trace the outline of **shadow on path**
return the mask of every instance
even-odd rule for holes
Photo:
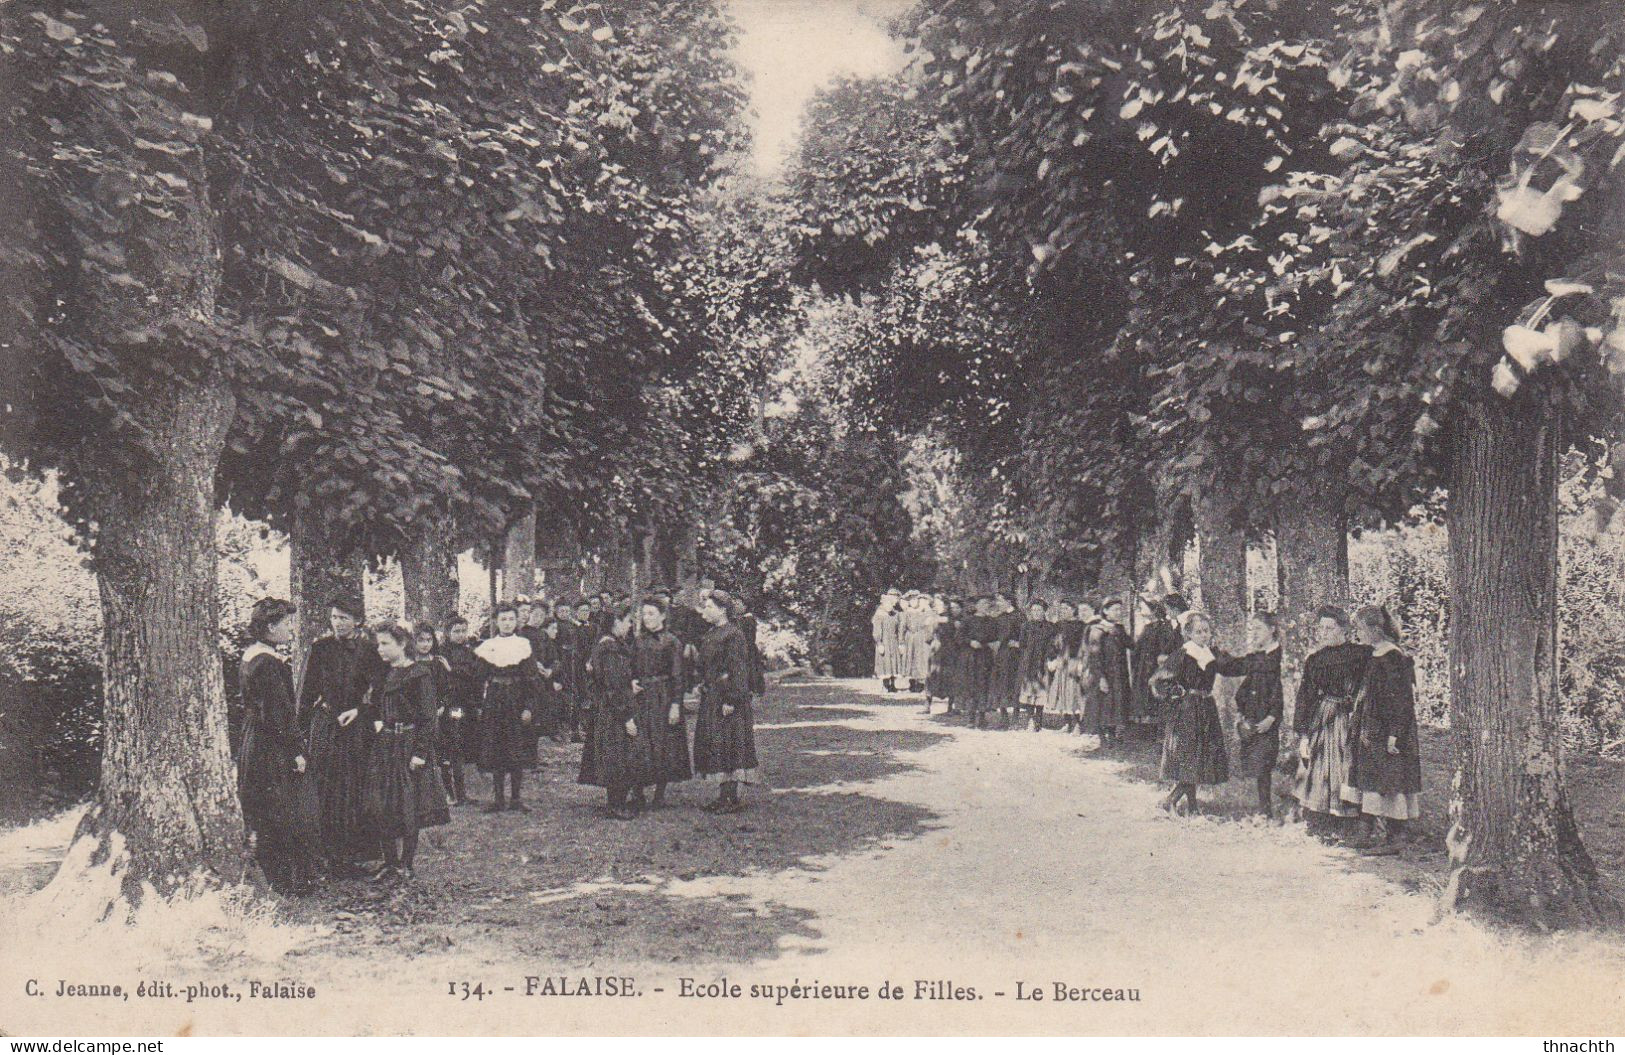
[[[856,708],[819,706],[819,697],[852,698],[827,684],[782,687],[758,709],[757,744],[767,786],[746,789],[747,811],[718,817],[697,809],[716,794],[713,785],[697,780],[671,786],[666,807],[620,823],[604,816],[602,791],[575,784],[579,747],[542,743],[542,764],[525,782],[529,813],[484,814],[475,806],[454,809],[452,824],[424,832],[413,885],[395,890],[362,881],[344,881],[287,908],[289,916],[337,924],[334,940],[321,947],[324,954],[365,956],[383,946],[408,951],[447,951],[466,941],[494,944],[547,963],[583,963],[603,957],[625,960],[749,960],[767,955],[787,935],[817,937],[815,922],[803,911],[728,895],[674,895],[661,889],[666,882],[816,867],[806,859],[859,851],[881,839],[911,838],[931,829],[936,816],[926,809],[862,793],[859,785],[914,768],[907,756],[943,740],[946,734],[851,727],[837,722],[870,713]],[[480,803],[489,801],[489,782],[473,780]],[[852,790],[801,790],[850,783]]]

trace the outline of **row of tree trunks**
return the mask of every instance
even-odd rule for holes
[[[149,889],[164,895],[203,883],[237,882],[245,878],[244,832],[230,749],[218,624],[215,474],[236,403],[226,379],[217,375],[198,385],[180,385],[151,395],[135,422],[151,438],[154,460],[136,472],[117,462],[90,477],[87,491],[96,520],[95,563],[102,613],[104,691],[103,752],[98,800],[81,824],[67,861],[109,870],[120,878],[105,912],[120,898],[137,903]],[[71,879],[65,866],[58,881]]]
[[[1452,796],[1449,847],[1453,871],[1445,893],[1446,907],[1481,904],[1499,915],[1543,925],[1620,920],[1620,907],[1602,888],[1594,862],[1581,840],[1565,790],[1559,723],[1557,612],[1559,435],[1548,394],[1529,384],[1517,401],[1492,398],[1462,410],[1464,418],[1454,434],[1448,513],[1452,615],[1450,626]]]

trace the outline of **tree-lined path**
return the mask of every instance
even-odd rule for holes
[[[1605,1033],[1625,1009],[1618,985],[1625,945],[1597,937],[1517,938],[1456,917],[1437,923],[1428,870],[1411,861],[1368,863],[1287,829],[1220,818],[1171,821],[1154,809],[1155,788],[1129,778],[1125,763],[1083,756],[1073,738],[969,729],[873,692],[870,683],[817,681],[780,687],[762,723],[773,793],[747,814],[713,819],[694,810],[702,789],[681,787],[674,808],[588,841],[594,800],[553,764],[535,812],[519,820],[464,813],[424,851],[417,888],[389,897],[357,884],[287,913],[262,967],[251,948],[209,961],[182,949],[169,964],[225,978],[267,975],[316,985],[319,1002],[104,1009],[127,1028],[221,1030],[525,1031],[618,1028],[614,1001],[496,995],[481,1003],[443,996],[448,979],[522,985],[522,975],[633,975],[646,993],[626,1027],[791,1030],[847,1030],[989,1031],[1001,1028],[1099,1033],[1514,1032]],[[749,1000],[749,984],[845,984],[940,982],[977,989],[983,1000],[845,1003]],[[1139,991],[1139,1002],[1054,1002],[1053,982]],[[723,976],[748,988],[741,1000],[676,998],[681,976],[708,983]],[[1046,991],[1041,1004],[1016,1005],[1015,982]],[[1324,969],[1331,948],[1348,969]]]

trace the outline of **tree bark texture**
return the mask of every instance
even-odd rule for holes
[[[364,601],[365,587],[364,561],[349,552],[341,527],[331,521],[325,504],[314,498],[297,505],[290,527],[290,599],[297,609],[296,668],[300,678],[312,644],[329,630],[329,607],[336,598],[349,598],[358,603]]]
[[[90,860],[121,872],[120,893],[134,903],[150,889],[165,895],[201,882],[240,882],[245,876],[244,829],[230,748],[216,600],[215,473],[236,403],[224,377],[213,378],[150,395],[133,413],[151,440],[152,458],[137,475],[120,466],[90,475],[86,492],[96,516],[95,563],[103,618],[104,720],[100,785],[96,803],[75,838],[97,840]]]
[[[1237,650],[1244,642],[1244,627],[1248,608],[1246,539],[1244,530],[1235,524],[1228,501],[1220,493],[1203,496],[1196,511],[1202,607],[1213,620],[1217,645],[1228,650]]]
[[[419,524],[400,554],[406,619],[416,626],[429,625],[442,630],[457,611],[460,595],[458,560],[449,523],[443,519],[433,518]]]
[[[1451,592],[1454,605],[1450,626],[1452,798],[1449,839],[1452,871],[1444,896],[1444,907],[1483,906],[1498,915],[1542,926],[1620,920],[1620,906],[1602,889],[1594,861],[1582,843],[1566,793],[1558,718],[1558,428],[1553,410],[1537,388],[1514,401],[1493,397],[1465,408],[1454,439],[1448,511]]]
[[[529,597],[535,592],[537,545],[537,512],[534,504],[530,504],[508,525],[503,553],[502,600],[511,601],[521,596]]]
[[[1314,612],[1322,605],[1331,604],[1346,608],[1350,596],[1347,534],[1343,495],[1337,494],[1316,496],[1283,508],[1276,517],[1276,550],[1280,605],[1278,612],[1283,645],[1283,673],[1288,699],[1294,697],[1304,658],[1314,650],[1318,620]]]

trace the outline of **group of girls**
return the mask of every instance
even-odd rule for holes
[[[1197,788],[1225,784],[1233,775],[1254,783],[1259,813],[1274,815],[1273,775],[1278,763],[1285,722],[1280,633],[1272,613],[1257,611],[1248,618],[1246,647],[1237,655],[1214,649],[1214,624],[1204,612],[1188,610],[1183,597],[1141,598],[1132,640],[1124,619],[1125,602],[1116,595],[1074,603],[1032,601],[1023,618],[1003,594],[961,600],[921,596],[913,602],[894,592],[883,599],[874,619],[877,676],[886,670],[915,684],[917,668],[907,665],[910,612],[926,611],[932,640],[922,681],[927,714],[934,699],[946,699],[949,713],[964,712],[976,728],[995,711],[1006,726],[1012,713],[1030,715],[1030,728],[1043,730],[1047,715],[1055,727],[1112,740],[1135,728],[1161,729],[1160,777],[1172,786],[1161,808],[1180,815],[1198,810]],[[1377,854],[1394,852],[1405,824],[1420,816],[1421,770],[1412,660],[1399,648],[1396,626],[1385,608],[1368,606],[1351,615],[1329,605],[1317,613],[1317,648],[1304,662],[1290,726],[1297,757],[1293,795],[1312,833]],[[1233,763],[1213,687],[1219,676],[1239,679],[1234,698],[1235,757]]]
[[[420,830],[450,822],[450,806],[468,803],[463,764],[470,758],[493,779],[493,796],[485,812],[524,812],[523,773],[537,764],[539,735],[578,729],[583,746],[578,782],[606,789],[609,817],[623,820],[664,802],[667,785],[699,775],[719,781],[719,795],[706,810],[732,813],[744,808],[739,785],[755,782],[753,698],[765,688],[753,617],[723,591],[703,591],[694,607],[672,605],[667,594],[604,604],[601,618],[584,611],[561,646],[561,619],[523,622],[518,605],[503,604],[493,611],[490,637],[473,646],[466,620],[454,619],[442,639],[432,627],[387,624],[365,633],[359,603],[339,598],[329,608],[330,633],[313,643],[298,691],[285,651],[294,638],[296,609],[283,599],[262,599],[254,608],[239,673],[243,718],[237,753],[239,792],[258,861],[271,884],[290,893],[304,892],[318,876],[410,879]],[[690,691],[698,690],[692,754],[686,721]],[[587,629],[599,632],[589,649],[578,647]],[[685,640],[672,622],[691,627]]]
[[[1038,732],[1051,725],[1066,732],[1092,735],[1106,743],[1119,738],[1148,716],[1137,710],[1130,666],[1131,643],[1124,623],[1125,601],[1114,596],[1077,602],[1034,600],[1019,614],[1006,595],[994,594],[967,601],[923,597],[900,609],[896,669],[915,691],[924,690],[927,714],[937,698],[946,701],[948,713],[963,713],[974,728],[990,724],[996,714],[1001,727],[1009,727],[1013,715]],[[877,672],[884,668],[893,652],[884,598],[874,620]],[[912,638],[924,638],[923,646],[912,645]]]

